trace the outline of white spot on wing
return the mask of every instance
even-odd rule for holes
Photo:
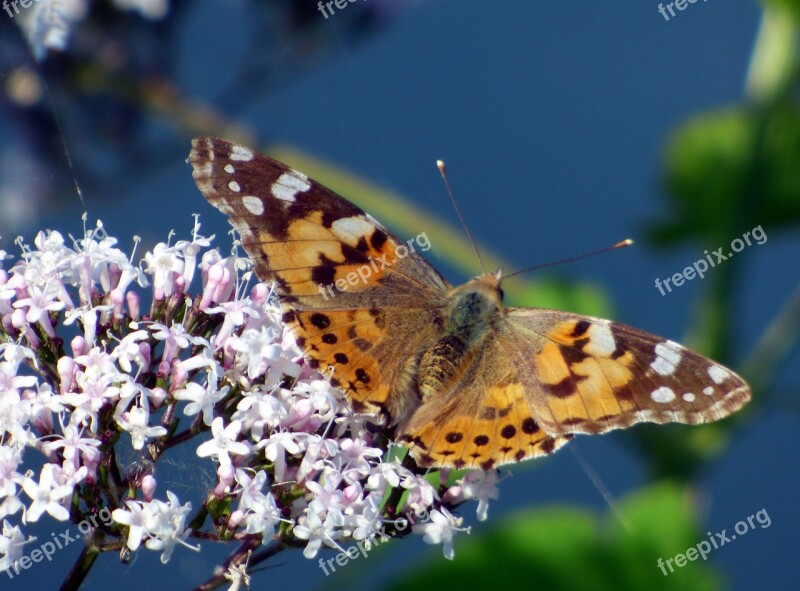
[[[242,203],[249,212],[254,215],[262,215],[264,212],[264,205],[262,200],[255,196],[251,196],[250,195],[242,197]]]
[[[712,380],[717,384],[721,384],[730,377],[730,373],[724,368],[720,366],[714,365],[709,367],[708,373]]]
[[[237,193],[241,191],[241,188],[239,184],[235,181],[230,181],[228,184],[228,188],[232,191]]]
[[[671,375],[675,370],[682,357],[678,344],[671,341],[667,341],[663,343],[656,344],[655,351],[657,358],[650,366],[657,374],[664,376]]]
[[[703,391],[704,394],[709,396],[713,395],[714,391],[714,389],[712,386],[708,386],[704,388]]]
[[[234,173],[235,171],[234,167],[229,163],[227,164],[226,164],[224,168],[225,172],[229,173],[230,174]]]
[[[687,402],[694,402],[696,398],[694,394],[692,393],[684,393],[682,396],[683,400]]]
[[[297,171],[292,170],[283,173],[271,187],[272,194],[279,199],[290,202],[294,202],[296,197],[297,193],[307,191],[310,187],[307,176]]]
[[[616,343],[610,328],[607,324],[596,322],[589,327],[587,334],[590,340],[584,347],[583,350],[586,354],[594,356],[607,357],[614,353],[616,349]]]
[[[651,392],[651,397],[654,402],[661,403],[667,403],[675,399],[675,394],[671,388],[663,386]]]
[[[239,161],[248,161],[252,160],[254,156],[254,152],[250,149],[243,146],[238,145],[234,145],[231,149],[230,160]]]
[[[354,216],[336,220],[332,223],[331,228],[335,236],[350,246],[356,246],[361,238],[367,238],[373,233],[374,226],[362,216]]]

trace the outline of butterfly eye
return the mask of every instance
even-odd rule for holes
[[[504,297],[504,292],[502,288],[498,288],[498,292],[500,300],[503,301]]]

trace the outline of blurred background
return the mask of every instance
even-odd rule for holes
[[[29,7],[3,3],[0,26],[0,250],[18,253],[13,239],[48,228],[80,236],[84,210],[129,248],[135,234],[143,238],[141,254],[173,230],[186,238],[198,212],[205,232],[228,248],[227,222],[201,198],[185,161],[192,136],[208,134],[239,141],[285,160],[359,204],[406,239],[425,231],[434,245],[427,257],[455,283],[480,272],[447,198],[434,161],[443,159],[465,218],[486,257],[510,271],[575,255],[632,237],[633,248],[533,273],[503,287],[511,303],[603,315],[685,343],[741,372],[754,386],[754,399],[742,412],[720,424],[698,427],[646,425],[600,437],[579,438],[555,456],[504,470],[499,499],[491,504],[488,522],[476,522],[473,504],[461,508],[472,535],[457,537],[453,562],[417,537],[394,541],[328,575],[298,552],[282,554],[254,575],[253,588],[290,584],[295,589],[513,588],[528,584],[544,589],[779,589],[796,580],[800,521],[799,334],[800,326],[800,112],[798,108],[800,1],[713,0],[693,3],[617,2],[365,0],[320,6],[311,0],[104,0],[37,1]],[[197,554],[179,548],[167,566],[145,549],[126,567],[113,554],[100,557],[84,587],[193,589],[205,580],[230,549],[217,544]],[[654,283],[672,275],[758,226],[767,238],[663,296]],[[668,559],[763,510],[771,520],[665,577],[656,561]],[[0,589],[55,588],[80,552],[77,545],[1,584]],[[189,451],[162,469],[160,480],[202,496],[204,483],[192,476]],[[30,533],[46,538],[65,524],[49,523]]]

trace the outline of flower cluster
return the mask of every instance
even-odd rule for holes
[[[414,514],[431,518],[397,534],[417,533],[430,543],[443,543],[446,557],[453,557],[452,537],[464,528],[450,510],[467,499],[478,499],[478,519],[485,519],[488,500],[497,497],[497,472],[424,473],[399,448],[391,446],[379,418],[355,413],[328,379],[308,366],[291,333],[282,325],[280,308],[268,285],[251,282],[250,260],[235,255],[223,256],[195,226],[190,240],[156,244],[136,266],[99,224],[81,239],[68,241],[56,231],[39,233],[32,247],[19,242],[21,257],[14,263],[0,250],[0,520],[0,570],[11,567],[22,555],[26,538],[20,527],[48,516],[77,523],[103,509],[112,511],[113,522],[103,525],[103,550],[135,551],[142,546],[159,552],[166,563],[177,545],[193,548],[186,540],[238,541],[245,548],[229,560],[227,577],[241,579],[258,558],[257,549],[301,547],[305,556],[313,559],[323,546],[340,549],[345,540],[366,540],[398,523],[398,516]],[[159,496],[156,468],[163,453],[177,445],[188,445],[216,471],[216,482],[196,511],[169,489]],[[128,447],[147,459],[128,469],[118,461]],[[27,467],[36,449],[46,460],[38,474]],[[201,286],[195,296],[189,293],[197,270]],[[152,298],[147,314],[142,311],[144,297]]]
[[[14,18],[22,29],[37,59],[42,59],[48,50],[64,51],[72,28],[86,17],[91,3],[87,0],[39,0],[22,4],[6,0],[3,4],[3,8],[10,18]],[[135,10],[148,19],[162,19],[169,10],[169,0],[112,0],[112,4],[121,10]]]

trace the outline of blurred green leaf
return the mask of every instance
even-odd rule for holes
[[[800,0],[759,0],[759,3],[765,7],[768,8],[780,11],[784,11],[793,17],[795,21],[800,22]]]
[[[455,541],[456,557],[451,563],[439,556],[416,569],[404,579],[393,583],[388,589],[450,589],[471,590],[535,588],[568,591],[682,590],[709,591],[720,588],[720,580],[712,570],[699,559],[671,573],[666,565],[666,577],[656,564],[659,558],[665,561],[695,545],[704,538],[695,523],[690,504],[683,490],[673,485],[662,484],[639,491],[623,500],[617,509],[625,525],[610,511],[602,517],[581,509],[556,507],[522,511],[499,522],[482,536],[459,536]]]
[[[666,162],[666,180],[673,212],[672,220],[655,226],[651,235],[659,244],[669,244],[688,237],[701,237],[706,246],[726,245],[743,232],[760,225],[772,228],[799,223],[800,214],[800,113],[794,104],[784,104],[770,109],[765,113],[738,107],[706,114],[688,121],[674,132],[668,144]]]

